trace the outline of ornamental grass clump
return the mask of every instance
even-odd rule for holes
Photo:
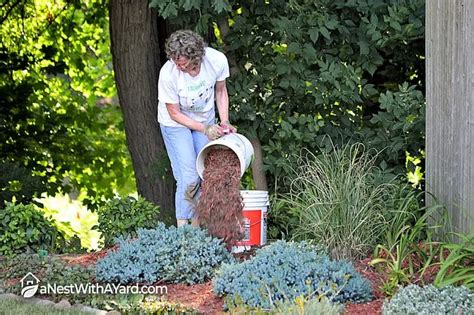
[[[472,293],[465,287],[458,287],[448,286],[441,288],[437,288],[431,285],[420,287],[414,284],[401,288],[398,292],[389,302],[386,301],[383,306],[383,315],[394,315],[417,314],[427,315],[438,314],[474,314],[474,293]]]
[[[330,153],[323,152],[319,155],[307,152],[297,156],[290,178],[290,191],[277,200],[289,211],[299,218],[299,223],[295,224],[293,234],[296,239],[306,240],[320,244],[327,249],[332,258],[353,260],[365,257],[375,246],[390,227],[389,218],[394,216],[389,211],[398,211],[397,204],[402,203],[409,208],[416,199],[411,197],[406,200],[393,200],[400,197],[397,193],[400,189],[393,179],[387,181],[383,173],[376,165],[377,152],[366,151],[362,144],[354,144],[335,149]],[[409,215],[409,211],[400,212],[404,215]]]
[[[185,226],[178,228],[172,226],[168,228],[162,222],[154,229],[138,229],[137,238],[128,239],[118,238],[118,250],[111,253],[97,263],[96,271],[98,281],[125,283],[153,283],[157,281],[163,281],[169,283],[181,283],[192,284],[204,282],[212,277],[216,269],[223,263],[230,263],[235,260],[226,249],[221,240],[210,236],[203,230],[189,226]]]
[[[217,295],[224,296],[235,304],[239,301],[250,307],[260,307],[273,310],[279,302],[291,301],[300,296],[309,298],[314,297],[326,297],[331,302],[344,302],[349,301],[358,302],[369,301],[372,297],[372,291],[370,283],[360,275],[356,271],[351,263],[346,261],[333,261],[318,248],[305,242],[293,243],[278,241],[257,251],[255,257],[239,264],[224,264],[214,277],[214,290]]]

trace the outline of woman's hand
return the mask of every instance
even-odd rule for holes
[[[208,137],[209,140],[215,140],[219,138],[225,134],[224,132],[224,128],[223,128],[217,124],[213,124],[215,125],[209,125],[205,126],[204,130],[204,134]]]
[[[235,133],[236,133],[237,129],[237,128],[230,124],[231,123],[227,120],[226,120],[220,123],[221,128],[222,127],[224,134]]]

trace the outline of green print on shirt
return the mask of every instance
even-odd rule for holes
[[[191,92],[195,91],[205,86],[205,80],[202,80],[201,82],[196,85],[189,85],[188,87],[188,91]]]

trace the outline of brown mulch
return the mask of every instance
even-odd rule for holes
[[[88,253],[82,254],[71,254],[61,255],[57,256],[68,264],[73,265],[79,265],[83,267],[87,267],[96,264],[98,260],[107,256],[109,252],[116,251],[118,247],[115,244],[113,247],[95,252]]]
[[[179,284],[167,285],[167,290],[168,292],[165,298],[168,302],[178,303],[182,305],[196,310],[203,314],[213,315],[223,313],[223,309],[224,303],[223,299],[218,297],[213,293],[212,282],[211,281],[201,284],[189,285]]]
[[[373,290],[374,296],[374,300],[365,303],[355,304],[350,303],[346,305],[345,314],[361,315],[372,314],[377,315],[382,314],[382,310],[383,302],[385,298],[383,294],[379,289],[383,282],[384,276],[376,272],[374,268],[369,265],[371,258],[367,258],[354,264],[357,271],[365,278],[371,282]]]

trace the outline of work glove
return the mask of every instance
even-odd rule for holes
[[[213,124],[215,125],[207,125],[204,130],[204,134],[211,140],[215,140],[219,138],[223,134],[221,130],[222,128],[217,124]]]
[[[230,124],[229,120],[226,120],[220,123],[221,128],[222,127],[225,134],[234,133],[237,131],[237,128]]]

